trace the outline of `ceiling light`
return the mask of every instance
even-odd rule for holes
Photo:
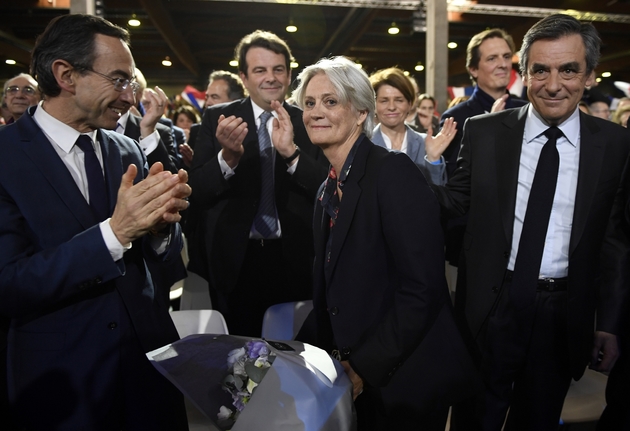
[[[234,67],[238,67],[239,63],[238,60],[231,60],[229,63],[230,66]]]
[[[172,66],[172,62],[168,56],[167,55],[163,61],[162,59],[162,65],[166,67],[168,67]]]
[[[355,65],[358,69],[362,69],[363,67],[363,66],[360,62],[356,62]]]
[[[447,46],[449,49],[453,49],[457,48],[458,44],[455,42],[449,42],[447,45]]]
[[[597,77],[596,79],[596,83],[597,81],[598,83],[602,81],[601,77]]]
[[[299,67],[299,63],[294,61],[293,60],[290,64],[290,66],[293,70],[294,69]]]
[[[414,68],[414,70],[420,72],[424,70],[425,68],[425,66],[420,62],[418,62]]]
[[[388,30],[388,33],[392,35],[395,35],[399,33],[400,31],[400,30],[397,26],[395,22],[392,22],[391,26]]]
[[[297,32],[298,28],[294,24],[293,19],[291,18],[288,25],[285,28],[287,32],[292,33]]]
[[[136,14],[133,14],[131,18],[131,19],[128,20],[128,25],[133,27],[137,27],[141,25],[141,22],[137,19]]]
[[[6,59],[5,62],[6,64],[11,65],[15,65],[16,63],[16,61],[12,59]]]
[[[611,72],[604,72],[600,75],[604,78],[607,78],[611,76],[612,75]]]
[[[409,76],[410,72],[409,74],[409,71],[405,70],[404,72],[403,70],[403,74],[406,76]]]

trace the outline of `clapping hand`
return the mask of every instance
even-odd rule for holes
[[[445,120],[444,124],[439,134],[434,137],[432,135],[432,126],[427,131],[427,135],[425,139],[425,149],[427,158],[430,163],[439,160],[445,150],[449,145],[455,136],[457,131],[456,128],[457,124],[452,117]]]

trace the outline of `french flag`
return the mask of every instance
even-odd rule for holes
[[[191,85],[187,85],[181,94],[181,97],[194,107],[200,112],[203,112],[203,107],[205,103],[205,92],[198,90]]]

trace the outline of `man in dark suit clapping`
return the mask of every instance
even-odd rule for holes
[[[250,96],[240,101],[213,106],[205,111],[196,145],[190,176],[190,183],[194,191],[191,197],[191,215],[188,223],[193,223],[190,269],[209,279],[213,306],[225,315],[230,332],[239,335],[260,335],[263,315],[267,307],[275,303],[306,299],[312,296],[312,263],[313,257],[312,224],[313,203],[319,186],[326,177],[328,163],[320,149],[313,146],[305,132],[301,109],[283,103],[291,118],[294,130],[293,139],[275,140],[278,123],[270,104],[274,100],[283,102],[291,79],[291,54],[286,43],[271,32],[257,31],[244,37],[236,48],[236,57],[239,61],[239,75]]]
[[[3,156],[0,160],[0,314],[11,317],[8,339],[8,375],[10,401],[21,430],[106,430],[137,429],[188,430],[182,394],[150,364],[144,353],[179,339],[168,312],[168,278],[157,283],[155,274],[167,274],[180,255],[182,245],[179,212],[187,207],[185,199],[190,193],[185,172],[167,173],[159,162],[147,170],[145,157],[135,141],[112,131],[123,110],[133,103],[137,87],[127,31],[98,17],[76,14],[60,16],[52,20],[33,48],[31,67],[45,100],[28,110],[15,124],[0,131]]]

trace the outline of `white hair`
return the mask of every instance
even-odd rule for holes
[[[323,58],[313,65],[308,66],[297,76],[298,86],[292,93],[292,97],[300,108],[304,109],[305,90],[312,77],[323,73],[328,78],[335,89],[341,103],[345,104],[349,103],[356,111],[368,113],[363,124],[363,131],[367,137],[371,138],[374,127],[375,105],[375,94],[367,74],[357,67],[356,63],[343,56],[337,56],[330,58]]]

